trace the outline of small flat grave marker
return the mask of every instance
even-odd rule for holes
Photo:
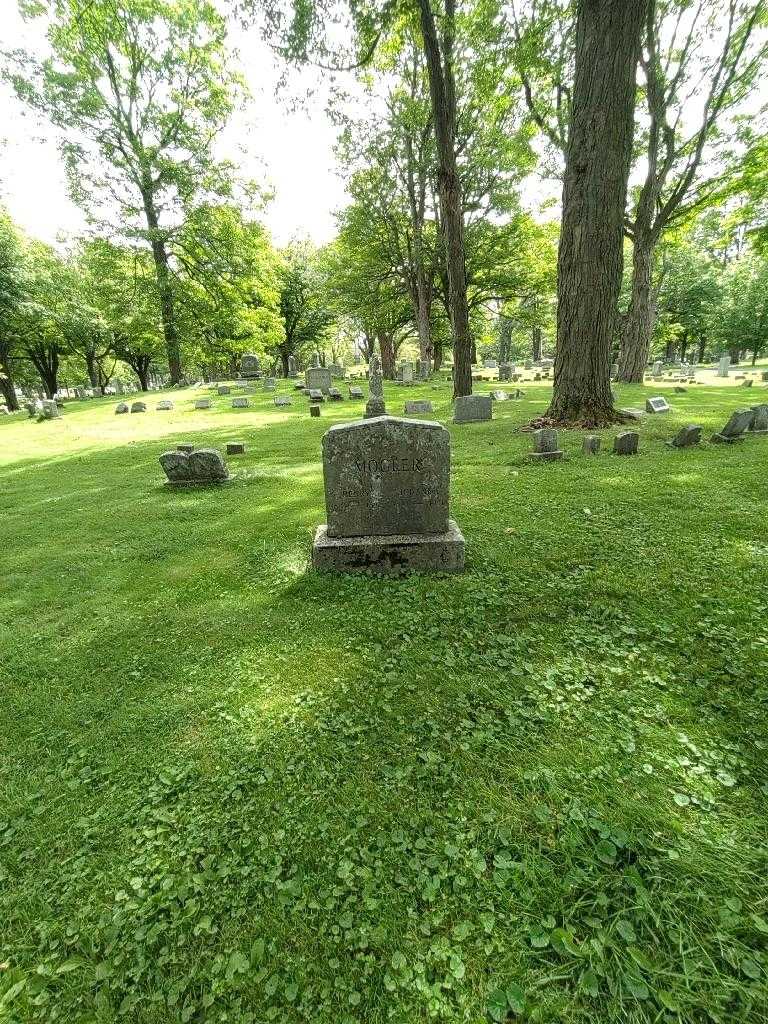
[[[490,395],[471,395],[456,397],[454,408],[454,424],[486,421],[492,419],[492,400]]]
[[[404,407],[404,411],[405,415],[413,415],[433,413],[432,401],[427,400],[410,400],[405,402]]]
[[[556,430],[549,428],[541,428],[533,432],[534,447],[534,451],[530,453],[530,457],[534,459],[548,461],[558,460],[563,457],[564,452],[558,448],[558,436]]]
[[[194,404],[194,408],[199,410],[210,409],[212,408],[212,404],[209,398],[196,399]]]
[[[750,428],[754,418],[753,410],[749,409],[747,410],[740,410],[733,413],[726,424],[719,433],[715,433],[710,440],[715,443],[723,443],[732,444],[742,439],[744,432]]]
[[[583,441],[583,454],[594,455],[599,453],[601,446],[601,437],[598,435],[586,435]]]
[[[290,397],[286,396],[275,396],[273,401],[276,407],[284,407],[292,405],[292,401]]]
[[[618,434],[614,440],[614,453],[621,455],[633,455],[638,453],[639,436],[638,432],[629,431]]]
[[[245,408],[249,407],[249,401],[248,397],[243,396],[239,396],[232,399],[232,408]]]
[[[678,448],[693,447],[701,442],[702,427],[698,425],[687,425],[682,427],[671,441],[667,442],[667,446]]]
[[[647,399],[645,405],[646,412],[653,413],[664,413],[670,411],[670,407],[665,397],[661,396],[655,396]]]
[[[245,444],[242,442],[228,442],[226,445],[226,455],[236,455],[245,453]]]

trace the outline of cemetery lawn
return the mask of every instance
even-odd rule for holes
[[[768,746],[768,437],[678,452],[662,445],[683,423],[703,423],[707,439],[738,408],[766,399],[764,387],[619,388],[619,403],[643,407],[647,394],[668,394],[673,413],[643,418],[638,457],[582,456],[579,431],[561,435],[566,461],[533,465],[531,437],[516,428],[544,410],[550,388],[524,384],[525,400],[494,405],[494,422],[453,427],[452,513],[468,540],[464,575],[378,579],[308,573],[311,534],[324,517],[320,438],[330,424],[360,415],[359,401],[327,406],[312,420],[302,397],[283,410],[259,393],[243,411],[218,397],[213,410],[192,412],[193,391],[174,394],[175,411],[131,415],[114,416],[115,400],[72,403],[59,421],[0,418],[0,936],[0,1021],[375,1024],[417,1022],[764,1022],[768,1014]],[[182,440],[217,447],[242,438],[247,455],[228,460],[235,480],[221,489],[174,491],[164,487],[157,456]],[[438,420],[449,420],[450,385],[386,388],[389,412],[401,413],[404,398],[432,398]]]

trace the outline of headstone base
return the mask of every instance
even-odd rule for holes
[[[732,444],[743,440],[743,435],[735,436],[727,436],[717,433],[715,433],[711,438],[711,443],[715,443]]]
[[[454,520],[449,519],[447,532],[433,535],[392,535],[330,538],[327,534],[327,524],[318,526],[312,549],[312,566],[314,570],[351,573],[367,571],[386,574],[413,571],[432,571],[454,573],[463,572],[465,556],[465,540]]]
[[[560,450],[548,452],[533,452],[529,453],[529,458],[536,460],[552,461],[562,459],[564,455],[564,451]]]

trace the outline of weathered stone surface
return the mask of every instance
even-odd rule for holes
[[[676,386],[673,391],[677,394],[683,394],[687,393],[687,388],[686,388],[682,386]]]
[[[491,397],[493,401],[505,401],[509,400],[510,396],[505,390],[495,390],[491,392]]]
[[[306,392],[308,397],[311,402],[322,402],[325,400],[323,392],[319,389],[310,388]]]
[[[667,442],[668,446],[679,448],[691,447],[699,444],[701,440],[702,426],[690,424],[682,427],[671,441]]]
[[[726,355],[721,357],[718,365],[717,376],[722,377],[728,377],[730,365],[730,357]]]
[[[240,373],[243,378],[256,377],[259,373],[260,365],[258,356],[251,353],[246,353],[242,355],[240,362]]]
[[[483,395],[460,396],[455,399],[454,410],[454,423],[464,423],[492,420],[492,400],[490,395]]]
[[[41,402],[41,409],[40,414],[45,419],[50,419],[59,418],[61,415],[61,411],[57,403],[54,399],[43,399]]]
[[[343,396],[340,390],[335,386],[331,386],[329,389],[328,396],[330,400],[335,401],[343,401]]]
[[[651,413],[662,413],[670,411],[670,407],[665,397],[661,396],[655,396],[647,399],[645,405],[646,412]]]
[[[275,390],[277,386],[276,378],[272,377],[267,377],[264,381],[264,390]]]
[[[249,407],[249,401],[248,397],[243,396],[239,396],[232,399],[232,408],[245,408]]]
[[[280,407],[292,406],[292,401],[290,397],[286,396],[275,396],[273,401],[275,406]]]
[[[191,483],[193,479],[189,465],[189,454],[178,450],[163,453],[158,459],[170,483]]]
[[[368,536],[445,533],[447,529],[450,468],[450,439],[447,429],[436,423],[404,420],[392,417],[381,417],[370,420],[334,426],[323,436],[323,459],[328,537]]]
[[[117,404],[115,408],[115,414],[125,414],[130,412],[130,408],[128,404],[123,402]]]
[[[245,454],[245,444],[242,442],[228,442],[226,445],[226,454],[230,455]]]
[[[156,411],[169,411],[173,410],[174,406],[172,401],[168,400],[160,400],[156,405]]]
[[[753,379],[744,379],[741,385],[740,386],[742,387],[749,388],[753,386]]]
[[[176,446],[177,451],[186,453],[188,454],[194,451],[194,445],[190,443],[181,443]]]
[[[359,386],[349,386],[349,395],[350,399],[362,399],[365,397],[362,388]]]
[[[483,364],[485,369],[498,369],[498,364],[495,359],[486,359]]]
[[[206,398],[197,399],[194,404],[194,409],[208,409],[212,408],[212,404],[210,399]]]
[[[621,455],[632,455],[638,453],[639,436],[638,432],[629,431],[618,434],[614,440],[614,453]]]
[[[383,392],[383,379],[379,357],[374,356],[371,361],[369,373],[369,398],[366,404],[365,413],[365,418],[374,418],[382,416],[386,414]]]
[[[229,395],[231,392],[231,387],[228,385],[219,385],[217,388],[217,392],[219,396]]]
[[[310,415],[314,417],[319,417],[321,414],[321,408],[317,405],[311,405],[310,408]]]
[[[564,452],[558,448],[558,436],[556,430],[549,428],[541,428],[533,432],[534,447],[534,451],[530,453],[530,457],[535,459],[547,461],[552,461],[562,459]]]
[[[312,551],[312,567],[319,571],[389,573],[417,571],[456,573],[463,571],[465,559],[465,541],[456,523],[449,518],[446,531],[439,534],[421,535],[349,537],[329,538],[326,525],[318,527]]]
[[[500,382],[507,382],[511,380],[514,370],[510,363],[503,363],[499,365],[499,371],[498,378]]]
[[[412,415],[429,413],[433,413],[432,401],[427,400],[410,400],[405,402],[404,409],[405,415]]]
[[[201,484],[220,483],[226,481],[229,476],[227,468],[220,453],[213,449],[199,449],[188,454],[179,450],[166,452],[161,455],[159,461],[168,478],[168,482],[172,484]]]
[[[586,435],[583,441],[583,450],[584,454],[598,454],[601,447],[601,437],[598,435]]]
[[[132,404],[130,409],[131,413],[141,413],[146,412],[147,407],[145,402],[141,401],[136,401],[132,403]]]
[[[761,404],[752,407],[751,409],[753,416],[749,429],[753,433],[768,433],[768,404]]]
[[[733,443],[741,439],[745,431],[749,430],[754,418],[754,414],[751,408],[747,410],[740,410],[733,413],[726,424],[719,433],[714,434],[711,439],[715,443]]]
[[[332,376],[329,368],[317,366],[309,366],[305,372],[305,385],[307,389],[314,390],[318,390],[327,395],[332,385]]]

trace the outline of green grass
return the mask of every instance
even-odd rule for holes
[[[113,415],[115,400],[71,404],[61,421],[0,420],[0,802],[0,1021],[313,1023],[326,1024],[438,1021],[763,1022],[768,1012],[766,703],[768,699],[768,438],[678,452],[662,444],[684,422],[703,422],[707,438],[734,409],[766,397],[765,388],[695,387],[672,399],[673,414],[643,419],[639,457],[581,456],[581,433],[562,434],[567,461],[534,466],[527,458],[532,440],[516,428],[545,408],[548,386],[525,385],[526,401],[495,404],[493,423],[453,427],[453,512],[467,539],[467,572],[459,577],[345,578],[306,571],[312,532],[324,516],[319,439],[331,423],[359,415],[360,403],[327,406],[312,420],[301,397],[283,411],[260,393],[249,409],[192,411],[193,392],[178,394],[173,412],[125,416]],[[163,487],[157,455],[181,440],[222,446],[227,439],[245,439],[247,455],[229,460],[235,479],[226,488],[178,492]],[[389,412],[400,413],[404,397],[431,397],[439,420],[449,420],[449,386],[387,387]],[[642,405],[648,388],[619,388],[621,405]]]

